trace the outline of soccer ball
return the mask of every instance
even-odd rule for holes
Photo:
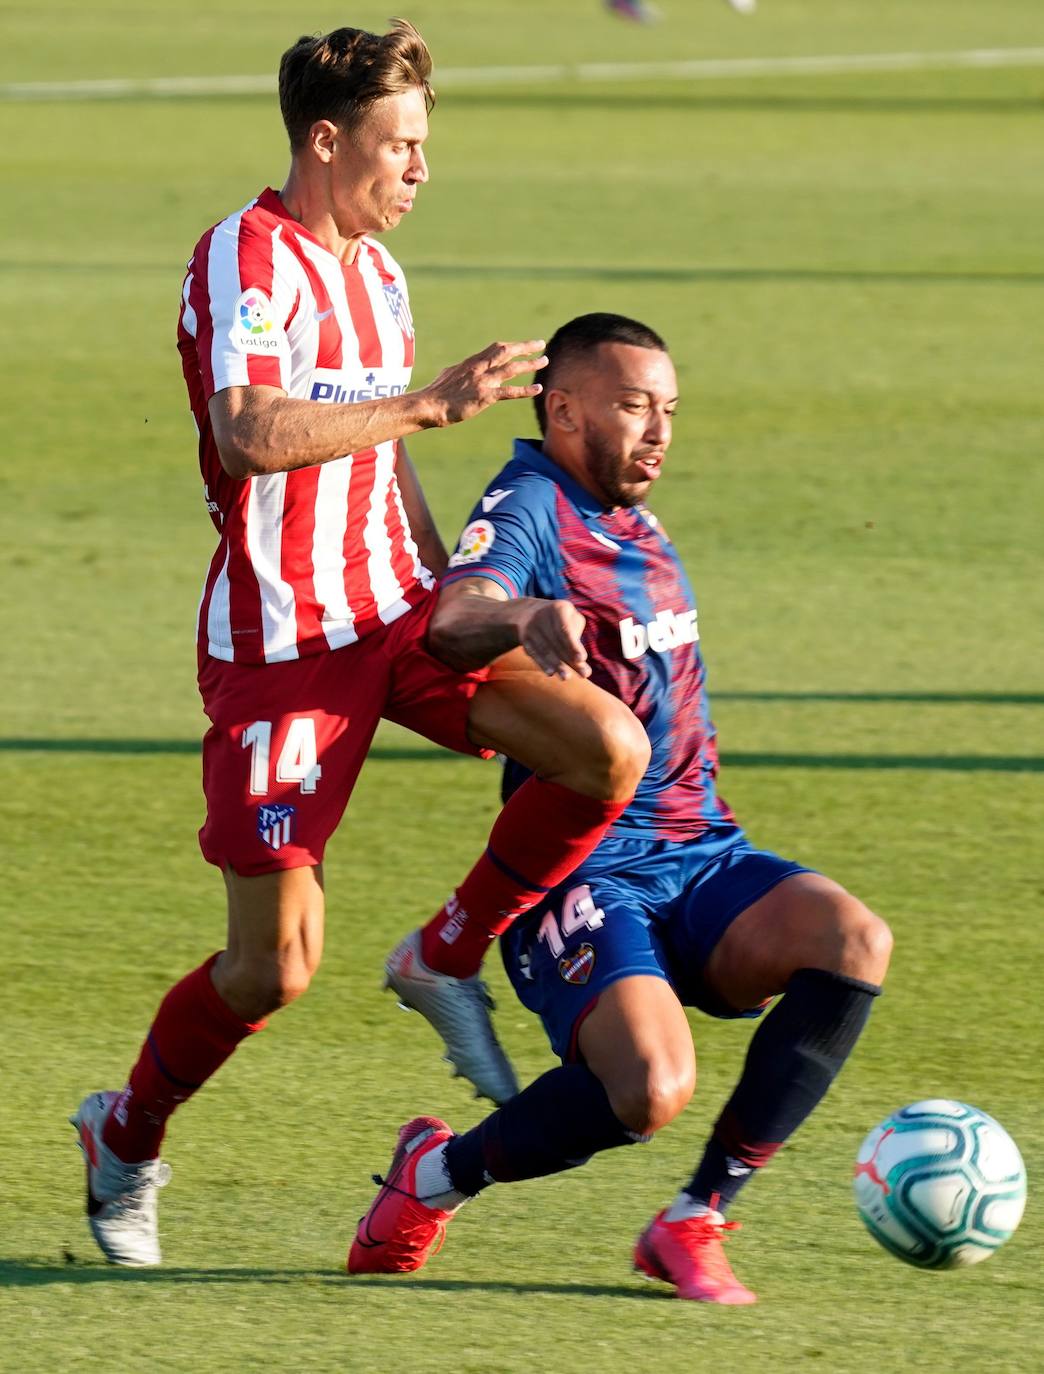
[[[997,1121],[975,1108],[955,1100],[926,1100],[898,1109],[868,1134],[858,1152],[854,1168],[853,1187],[857,1209],[868,1230],[885,1249],[906,1262],[922,1268],[945,1269],[974,1264],[988,1257],[1014,1233],[1022,1216],[1026,1197],[1026,1173],[1018,1147]]]

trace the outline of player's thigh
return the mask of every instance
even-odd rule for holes
[[[585,1019],[593,1012],[603,992],[625,978],[644,977],[666,980],[665,961],[646,906],[631,884],[615,875],[580,872],[509,929],[500,940],[505,968],[519,998],[528,1009],[541,1018],[555,1053],[566,1063],[579,1058],[578,1036]]]
[[[486,669],[470,672],[456,672],[429,652],[426,632],[438,598],[433,594],[389,627],[384,646],[389,675],[388,693],[382,711],[384,717],[444,747],[463,754],[491,758],[498,750],[474,741],[469,725],[472,702],[486,676]]]
[[[495,661],[486,680],[477,690],[470,707],[469,728],[473,741],[504,754],[546,778],[567,780],[572,787],[592,795],[629,796],[643,775],[649,759],[649,741],[642,726],[623,702],[589,681],[573,675],[564,680],[545,675],[521,648]]]
[[[818,873],[805,871],[788,876],[743,910],[729,926],[706,963],[705,979],[716,995],[734,1007],[745,1007],[783,991],[793,973],[802,968],[822,969],[876,984],[883,980],[891,951],[891,937],[885,924],[861,902],[834,881]]]
[[[580,1025],[577,1038],[581,1058],[604,1085],[616,1115],[640,1135],[651,1134],[672,1120],[691,1098],[696,1078],[695,1051],[685,1012],[671,985],[661,977],[634,974],[616,981],[601,992],[597,1002]]]
[[[200,673],[200,689],[211,725],[203,741],[203,780],[208,814],[199,835],[205,859],[244,878],[321,863],[327,841],[340,821],[374,733],[386,694],[387,674],[383,657],[366,643],[288,663],[249,668],[210,661]]]
[[[677,894],[663,906],[663,939],[670,976],[682,1002],[719,1018],[759,1014],[763,1002],[780,989],[758,971],[738,985],[732,974],[731,960],[722,953],[749,947],[741,931],[749,911],[754,910],[773,892],[798,876],[810,876],[800,864],[752,847],[742,831],[704,836],[680,849],[676,861],[686,874]]]

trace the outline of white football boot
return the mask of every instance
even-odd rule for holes
[[[86,1207],[89,1226],[98,1245],[108,1260],[117,1265],[140,1267],[159,1265],[162,1259],[158,1238],[157,1191],[168,1184],[171,1168],[157,1158],[130,1164],[121,1161],[102,1141],[102,1130],[119,1094],[109,1091],[92,1093],[80,1105],[69,1121],[78,1130],[79,1144],[86,1161]]]
[[[422,960],[420,930],[409,935],[388,957],[385,963],[385,988],[394,990],[404,1008],[418,1011],[429,1021],[444,1041],[447,1061],[454,1067],[454,1076],[463,1076],[475,1086],[477,1096],[484,1096],[499,1104],[518,1094],[519,1086],[515,1073],[496,1036],[489,1013],[495,1005],[485,983],[476,975],[463,980],[429,969]]]

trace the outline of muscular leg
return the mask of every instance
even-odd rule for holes
[[[596,1008],[585,1018],[579,1033],[579,1045],[586,1064],[569,1064],[552,1069],[470,1131],[449,1141],[442,1152],[426,1163],[420,1187],[437,1206],[453,1206],[492,1183],[546,1176],[578,1165],[602,1150],[647,1139],[679,1113],[691,1096],[695,1081],[694,1052],[685,1014],[668,984],[655,976],[633,976],[613,984],[601,994]],[[436,1170],[444,1164],[445,1172],[441,1188]]]
[[[596,1007],[584,1020],[577,1039],[584,1061],[604,1086],[615,1115],[638,1136],[649,1137],[676,1117],[692,1097],[696,1079],[695,1053],[686,1015],[669,983],[655,976],[640,975],[619,980],[602,993]]]
[[[783,991],[784,995],[754,1033],[739,1082],[717,1122],[700,1165],[671,1213],[682,1216],[687,1204],[724,1211],[753,1172],[765,1164],[818,1105],[857,1042],[888,967],[892,938],[886,924],[837,884],[819,875],[806,873],[787,877],[733,921],[708,961],[704,978],[712,994],[738,1011]]]
[[[469,713],[469,733],[474,743],[507,755],[532,771],[532,775],[508,801],[494,825],[487,850],[456,891],[452,900],[422,929],[421,953],[428,967],[461,978],[475,973],[490,942],[517,916],[570,874],[592,851],[629,802],[649,762],[649,741],[641,724],[621,702],[582,678],[548,679],[520,649],[499,660],[489,681],[476,691]]]
[[[283,1007],[305,992],[321,959],[324,929],[324,897],[322,868],[309,866],[253,877],[242,877],[226,869],[224,874],[228,896],[228,945],[218,958],[211,977],[220,996],[243,1020],[256,1021]]]
[[[507,755],[542,778],[586,796],[605,801],[629,801],[648,764],[651,749],[643,727],[621,701],[585,679],[573,676],[566,680],[546,677],[521,649],[497,659],[489,679],[479,687],[470,705],[468,728],[474,743]]]
[[[320,959],[323,927],[322,870],[308,867],[245,878],[225,870],[228,899],[228,948],[213,956],[170,990],[160,1007],[125,1088],[105,1126],[103,1140],[121,1160],[134,1161],[156,1157],[171,1113],[217,1071],[244,1038],[263,1027],[265,1017],[304,992]]]

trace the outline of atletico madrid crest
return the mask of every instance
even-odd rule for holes
[[[257,830],[258,836],[272,850],[277,851],[290,842],[292,831],[292,825],[296,807],[280,804],[258,805]]]
[[[401,330],[409,337],[414,336],[414,324],[406,297],[395,282],[385,282],[383,286],[385,297],[392,315]]]

